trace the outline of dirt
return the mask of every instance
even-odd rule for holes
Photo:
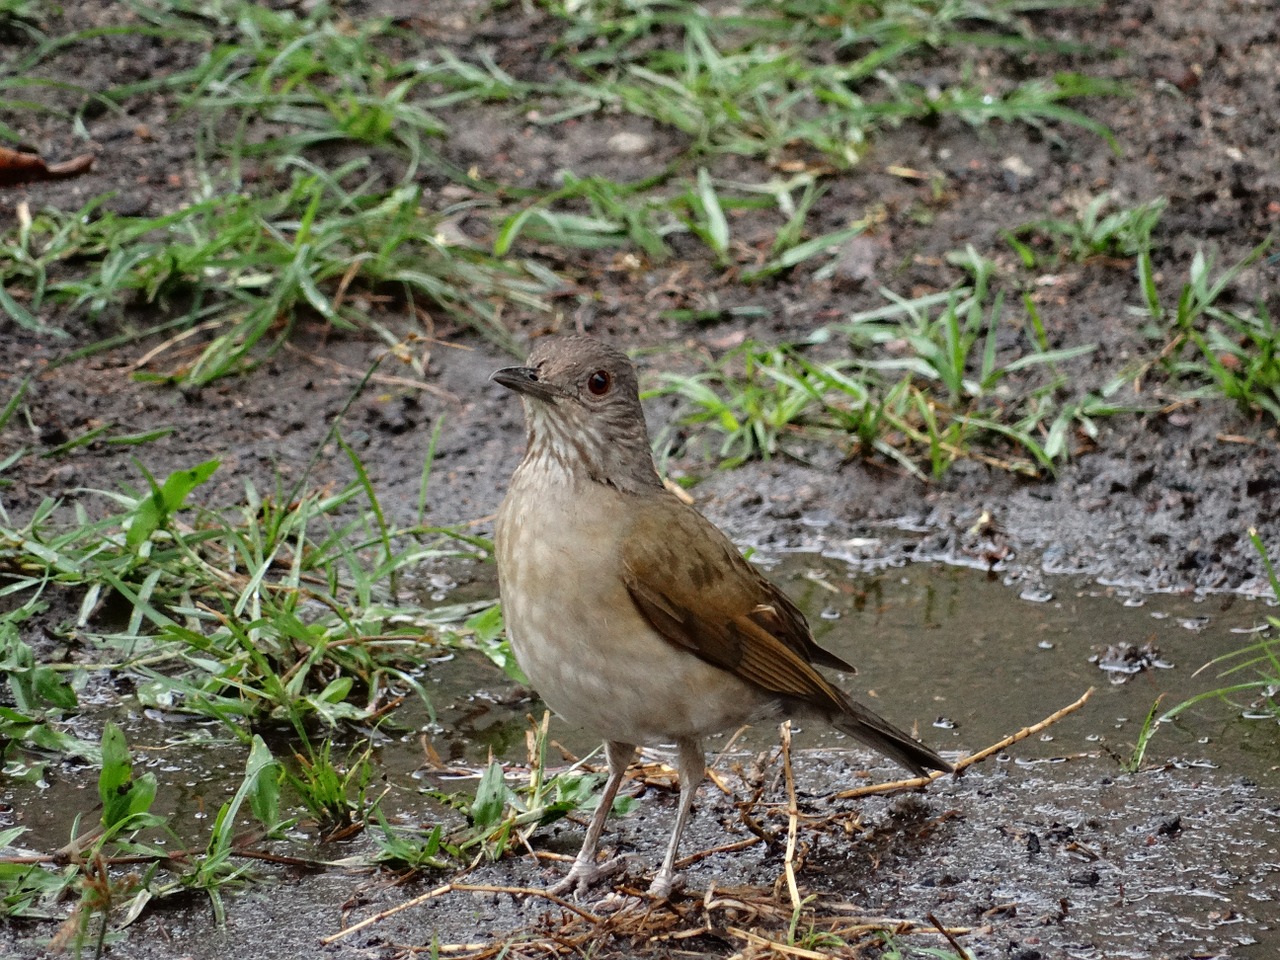
[[[640,352],[646,373],[688,366],[688,352],[720,353],[747,338],[794,340],[849,313],[878,305],[877,286],[918,293],[945,288],[960,276],[942,257],[967,245],[1011,261],[998,233],[1108,190],[1127,203],[1167,196],[1154,265],[1162,284],[1179,284],[1202,245],[1223,265],[1234,262],[1280,227],[1280,23],[1270,0],[1120,1],[1101,9],[1030,18],[1040,33],[1110,53],[978,56],[977,75],[1044,75],[1068,69],[1124,82],[1128,96],[1080,100],[1078,107],[1114,131],[1120,150],[1079,129],[1052,126],[1044,134],[1017,124],[975,129],[953,119],[904,126],[879,137],[859,166],[831,178],[811,230],[835,229],[875,207],[884,211],[862,279],[816,279],[808,267],[751,288],[733,284],[690,241],[677,241],[674,260],[619,267],[612,252],[548,260],[572,281],[554,316],[507,312],[519,341],[553,330],[590,332]],[[1246,533],[1250,528],[1280,557],[1280,462],[1274,421],[1244,414],[1223,400],[1179,403],[1157,380],[1147,385],[1150,412],[1100,419],[1097,441],[1076,438],[1074,457],[1053,477],[1031,481],[970,460],[927,484],[877,459],[843,460],[817,449],[806,463],[783,457],[717,473],[689,451],[667,464],[674,473],[704,476],[694,491],[699,506],[740,541],[772,553],[800,549],[892,565],[920,559],[990,567],[1031,594],[1062,572],[1152,591],[1265,591],[1262,569]],[[44,319],[70,337],[35,334],[0,319],[0,401],[31,376],[25,408],[0,435],[0,458],[24,445],[32,451],[6,469],[0,501],[13,521],[27,517],[45,497],[97,502],[86,490],[144,484],[135,455],[157,476],[213,457],[223,462],[207,493],[214,503],[239,501],[246,481],[266,489],[298,478],[380,346],[304,321],[286,350],[251,374],[196,388],[147,385],[129,377],[155,339],[70,361],[71,351],[157,319],[153,307],[109,311],[93,324],[79,314],[52,311]],[[375,383],[347,411],[345,435],[363,458],[394,522],[412,518],[430,429],[444,418],[432,476],[430,519],[447,524],[490,516],[522,449],[518,406],[486,376],[511,358],[476,336],[441,321],[425,350],[425,389]],[[50,161],[94,151],[94,170],[79,179],[0,189],[0,222],[12,222],[20,204],[73,211],[106,190],[120,213],[158,213],[188,197],[194,180],[195,131],[172,95],[147,94],[114,110],[86,112],[87,145],[57,113],[23,114],[7,121]],[[669,131],[621,113],[582,117],[563,126],[541,127],[495,105],[443,115],[456,133],[438,145],[447,160],[511,182],[546,187],[561,168],[637,180],[667,164],[683,142]],[[1041,303],[1053,345],[1099,344],[1069,367],[1074,383],[1096,389],[1126,364],[1158,351],[1127,308],[1140,300],[1132,262],[1096,259],[1059,268]],[[464,54],[485,51],[514,75],[536,77],[546,64],[536,55],[553,34],[551,17],[516,4],[489,19],[479,4],[435,3],[419,25],[424,49],[442,43]],[[177,69],[192,53],[155,39],[107,34],[45,61],[40,73],[102,88]],[[93,443],[52,459],[40,455],[106,421],[123,433],[172,425],[174,432],[139,449]],[[126,6],[66,0],[45,26],[53,32],[102,26],[130,16]],[[1263,296],[1275,316],[1280,306],[1274,259],[1235,285],[1233,301],[1248,306]],[[763,306],[763,316],[694,326],[667,318],[666,310]],[[310,474],[313,486],[350,480],[347,456],[328,447]],[[748,211],[733,221],[745,244],[766,242],[780,224]],[[768,169],[733,158],[707,161],[715,175],[763,179]],[[618,131],[643,137],[644,152],[619,156],[608,144]],[[972,822],[948,828],[942,844],[982,815],[976,791],[955,799]],[[890,173],[895,165],[941,174],[944,190]],[[914,66],[920,83],[955,70],[944,60]],[[53,86],[30,94],[73,107],[75,95]],[[650,405],[651,427],[669,423],[673,406],[660,400]],[[0,37],[4,56],[15,56],[29,40],[20,34]],[[1092,776],[1068,814],[1095,803]],[[1032,957],[1035,953],[993,946],[983,955]],[[443,183],[426,179],[427,198],[439,202]],[[383,10],[351,3],[354,18]],[[1229,807],[1230,783],[1214,786]]]

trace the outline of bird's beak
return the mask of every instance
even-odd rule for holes
[[[538,372],[530,367],[505,367],[492,373],[490,379],[519,394],[549,402],[556,400],[559,396],[559,391],[549,384],[538,379]]]

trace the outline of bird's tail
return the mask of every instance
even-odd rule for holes
[[[949,772],[953,770],[953,766],[928,747],[862,705],[846,699],[845,709],[840,713],[826,717],[834,727],[868,745],[920,776],[927,776],[930,770]]]

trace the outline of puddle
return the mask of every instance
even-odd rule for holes
[[[1019,599],[1019,587],[962,567],[915,566],[869,574],[852,572],[837,559],[792,556],[768,569],[808,613],[816,640],[859,668],[856,676],[837,677],[844,688],[903,726],[915,722],[917,735],[934,747],[958,756],[982,748],[1066,706],[1091,687],[1095,690],[1085,708],[1011,750],[1012,761],[1021,765],[1083,755],[1129,757],[1155,699],[1163,694],[1160,712],[1227,680],[1217,680],[1218,667],[1194,674],[1209,661],[1248,644],[1276,607],[1237,596],[1144,596],[1060,577],[1032,601]],[[1148,764],[1163,761],[1222,768],[1256,778],[1274,775],[1280,726],[1241,718],[1241,711],[1208,700],[1159,727],[1147,758]],[[465,678],[460,691],[482,688],[495,696],[441,707],[440,721],[452,759],[482,760],[489,746],[522,750],[528,703],[509,710],[492,701],[502,696],[506,680],[486,665],[463,658],[455,665]],[[813,748],[850,748],[845,736],[815,724],[797,731],[797,742]],[[776,730],[760,724],[738,742],[761,749],[776,743]],[[557,724],[557,737],[574,751],[594,749],[595,740]]]
[[[838,802],[863,828],[839,841],[816,835],[801,882],[880,915],[921,917],[930,912],[973,931],[962,941],[979,955],[1155,958],[1169,954],[1273,957],[1280,941],[1280,807],[1276,790],[1280,727],[1214,701],[1201,702],[1155,732],[1141,774],[1124,774],[1117,759],[1128,757],[1157,695],[1164,709],[1221,682],[1202,664],[1248,643],[1273,607],[1233,596],[1138,596],[1082,579],[1059,578],[1034,585],[1006,584],[971,569],[922,565],[867,573],[827,558],[789,556],[769,570],[808,612],[818,641],[859,667],[859,675],[841,678],[844,688],[951,757],[981,749],[1096,689],[1085,708],[957,778],[945,778],[921,796],[923,816],[939,823],[926,841],[877,847],[917,799],[870,798]],[[201,896],[150,912],[127,931],[120,949],[135,957],[268,957],[310,951],[318,937],[341,928],[344,902],[360,888],[359,916],[403,902],[427,886],[396,887],[336,870],[320,874],[279,874],[275,883],[228,897],[228,927],[217,929]],[[475,785],[423,776],[423,736],[446,763],[480,766],[489,754],[523,761],[526,715],[541,708],[512,698],[513,684],[479,655],[460,654],[432,664],[423,675],[437,714],[408,703],[396,714],[400,727],[375,753],[390,815],[429,823],[442,812],[421,796],[424,787],[471,791]],[[197,836],[239,781],[244,752],[215,726],[140,714],[124,707],[136,761],[161,779],[160,800],[180,835]],[[457,893],[326,950],[325,956],[391,956],[389,943],[472,942],[487,931],[519,928],[545,913],[545,904]],[[75,814],[93,815],[97,775],[56,766],[45,789],[7,783],[0,794],[0,829],[18,822],[32,829],[19,842],[28,849],[51,850],[65,843]],[[840,735],[810,724],[795,734],[797,777],[803,804],[829,811],[829,794],[894,772]],[[650,790],[637,815],[612,823],[609,838],[655,867],[669,827],[673,796]],[[692,890],[731,879],[769,887],[782,869],[779,853],[759,847],[706,859],[688,871]],[[709,848],[741,837],[732,800],[704,786],[685,849]],[[479,867],[470,880],[542,886],[550,874],[524,859]],[[737,741],[718,767],[732,782],[733,768],[776,746],[776,729],[764,724]],[[20,925],[0,935],[0,949],[31,956],[52,928]],[[363,849],[368,840],[321,849],[302,833],[275,852],[333,859]],[[548,831],[543,845],[572,854],[582,829],[566,823]],[[597,745],[587,735],[553,724],[553,736],[572,752],[585,753]]]

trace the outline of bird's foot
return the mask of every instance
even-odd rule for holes
[[[623,872],[627,865],[627,858],[620,856],[598,864],[592,861],[576,860],[566,876],[549,888],[550,893],[559,896],[572,894],[576,897],[581,897],[591,888]]]
[[[685,880],[683,874],[676,874],[659,870],[648,890],[649,895],[659,901],[664,901],[669,899],[672,892],[683,888]]]

